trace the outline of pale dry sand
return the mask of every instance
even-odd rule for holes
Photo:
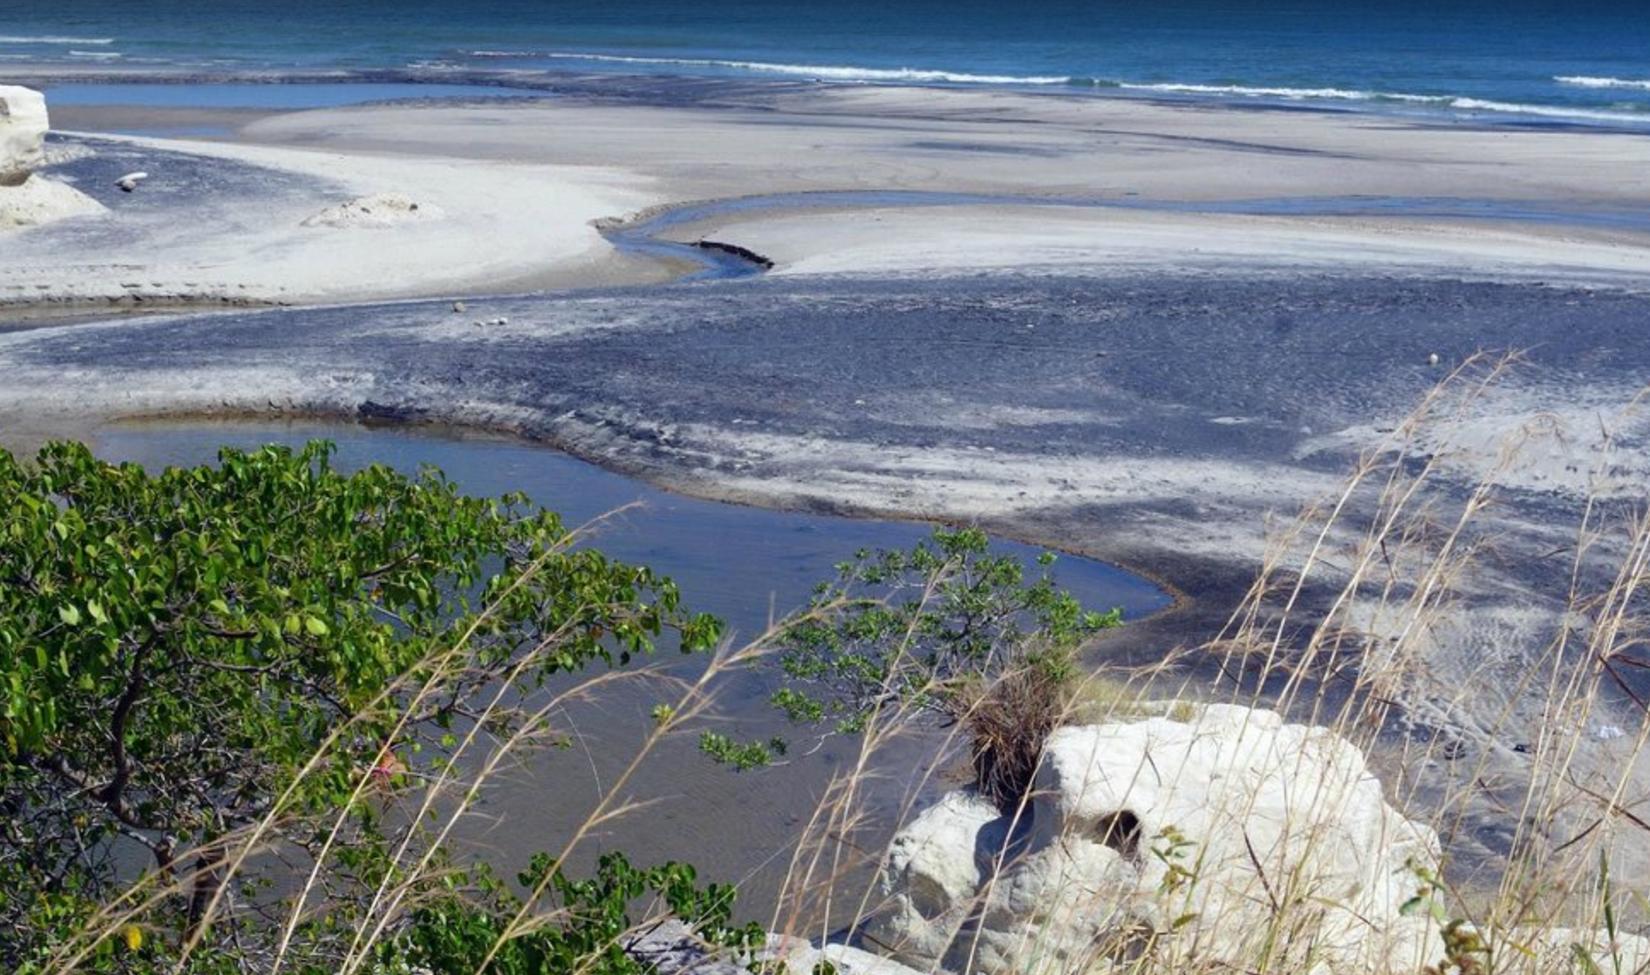
[[[1582,131],[1448,127],[1349,113],[1212,108],[1116,98],[853,86],[752,91],[667,104],[582,97],[509,102],[391,104],[248,116],[233,143],[125,138],[119,145],[265,169],[328,187],[325,194],[277,201],[260,197],[254,183],[216,195],[174,222],[135,227],[113,247],[107,235],[62,228],[0,238],[0,302],[312,303],[657,281],[679,269],[615,251],[590,224],[681,203],[783,193],[909,191],[995,196],[997,205],[750,208],[671,230],[677,240],[709,235],[775,259],[782,273],[818,274],[1025,269],[1373,269],[1637,286],[1650,277],[1650,141],[1641,136]],[[1467,201],[1497,220],[1413,214],[1252,216],[1196,210],[1258,201],[1369,200]],[[392,228],[304,228],[305,219],[351,198],[387,192],[427,201],[446,218]],[[1062,198],[1118,206],[1068,207],[1009,205]],[[167,124],[187,122],[170,109]]]
[[[591,221],[659,201],[642,178],[615,168],[390,156],[208,142],[120,138],[99,141],[94,157],[117,149],[151,177],[129,196],[101,183],[80,186],[109,204],[110,211],[0,236],[0,305],[180,304],[214,302],[289,304],[396,298],[654,279],[664,276],[655,268],[615,259]],[[325,215],[352,200],[388,196],[417,202],[430,219],[338,222]],[[214,186],[214,168],[236,167],[233,187]],[[170,195],[163,207],[141,210],[157,193]]]
[[[730,105],[674,107],[555,102],[465,108],[420,106],[327,110],[262,119],[243,132],[249,140],[415,153],[462,151],[469,156],[625,167],[652,179],[667,199],[700,200],[782,193],[882,190],[977,194],[1187,207],[1269,199],[1464,201],[1557,211],[1541,223],[1484,222],[1420,216],[1256,218],[1210,213],[1132,213],[1115,209],[863,207],[790,213],[756,209],[673,230],[678,240],[709,236],[748,247],[795,273],[877,272],[986,267],[1215,265],[1389,268],[1574,280],[1575,274],[1628,283],[1650,271],[1650,221],[1629,229],[1584,224],[1589,213],[1641,210],[1650,190],[1650,139],[1612,133],[1443,127],[1344,113],[1224,109],[1108,98],[886,88],[830,88]]]
[[[414,153],[455,152],[471,157],[622,166],[661,178],[671,198],[707,198],[769,192],[835,189],[918,189],[971,192],[1115,195],[1134,193],[1148,199],[1203,200],[1360,194],[1417,197],[1482,197],[1642,204],[1650,192],[1645,137],[1601,132],[1443,127],[1370,115],[1163,104],[1129,99],[993,92],[851,86],[678,106],[558,100],[478,106],[413,105],[330,109],[265,118],[244,128],[242,136],[257,142]]]
[[[831,212],[767,213],[672,230],[671,236],[686,240],[703,235],[733,241],[775,261],[777,274],[969,272],[987,269],[1039,269],[1059,273],[1197,269],[1214,274],[1288,270],[1317,272],[1353,269],[1643,287],[1650,284],[1650,240],[1627,234],[1578,233],[1573,228],[1388,217],[1301,217],[1171,213],[1095,207],[958,205]]]

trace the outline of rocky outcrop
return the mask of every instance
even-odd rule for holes
[[[0,188],[21,186],[42,163],[44,138],[49,128],[45,99],[40,92],[22,87],[0,85]]]
[[[44,141],[49,125],[45,99],[41,93],[27,88],[0,85],[0,231],[38,225],[71,216],[102,212],[103,206],[70,186],[44,177],[34,171],[45,162]]]
[[[1429,868],[1438,859],[1438,838],[1389,806],[1357,747],[1328,730],[1284,723],[1274,712],[1214,705],[1181,722],[1167,718],[1059,729],[1048,742],[1033,801],[1018,817],[1004,816],[969,792],[954,793],[906,826],[892,845],[881,876],[887,905],[864,927],[867,938],[913,967],[992,973],[1106,971],[1150,951],[1171,970],[1212,965],[1244,971],[1266,958],[1269,970],[1334,973],[1416,972],[1443,943],[1427,913],[1401,910],[1421,885],[1414,867]]]
[[[884,906],[860,927],[863,940],[914,968],[987,975],[1074,973],[1265,971],[1321,975],[1414,975],[1431,965],[1445,971],[1446,938],[1426,878],[1440,859],[1438,836],[1390,806],[1358,747],[1328,729],[1287,723],[1272,711],[1218,705],[1132,721],[1059,729],[1047,743],[1032,802],[1007,816],[968,790],[953,792],[915,818],[893,840],[880,873]],[[1589,929],[1519,928],[1482,934],[1463,928],[1476,941],[1466,958],[1496,972],[1639,971],[1650,965],[1650,939]],[[1582,954],[1597,967],[1575,967]]]

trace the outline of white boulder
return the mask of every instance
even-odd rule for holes
[[[751,967],[750,971],[774,971],[781,964],[786,975],[809,975],[821,971],[833,971],[838,975],[930,975],[929,969],[917,970],[888,957],[845,944],[831,943],[820,945],[770,932],[766,946],[758,952],[757,965]]]
[[[0,186],[0,231],[19,229],[41,225],[69,217],[105,213],[106,207],[70,186],[35,174],[15,186]]]
[[[17,86],[0,85],[0,187],[20,186],[43,161],[44,137],[50,128],[44,96],[38,91]]]
[[[1359,748],[1326,729],[1287,724],[1274,712],[1212,705],[1183,722],[1167,718],[1059,729],[1049,739],[1032,801],[1017,824],[967,792],[953,793],[903,829],[892,845],[881,876],[886,903],[863,929],[868,941],[918,969],[941,965],[960,972],[994,975],[1117,970],[1149,951],[1171,970],[1218,968],[1347,973],[1415,972],[1437,955],[1442,942],[1426,913],[1399,910],[1421,886],[1410,864],[1431,868],[1439,857],[1437,836],[1389,807]]]
[[[34,170],[45,163],[44,141],[49,125],[44,97],[40,92],[21,87],[0,85],[0,231],[37,226],[68,217],[106,212],[102,205],[69,185],[37,174]]]

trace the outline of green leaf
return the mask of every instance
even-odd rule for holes
[[[135,815],[165,825],[183,847],[202,847],[221,826],[224,809],[270,811],[300,822],[348,811],[352,842],[340,853],[339,883],[376,883],[396,868],[386,861],[381,807],[352,804],[356,771],[392,736],[406,757],[452,727],[469,696],[505,691],[520,702],[556,672],[617,665],[670,632],[686,650],[713,646],[721,624],[680,609],[675,586],[645,568],[619,563],[592,549],[566,550],[567,533],[553,513],[460,494],[438,471],[410,478],[382,466],[345,474],[331,466],[331,445],[221,451],[217,464],[155,472],[100,462],[82,443],[49,443],[26,465],[0,449],[0,564],[29,585],[0,583],[0,780],[7,795],[33,797],[61,792],[43,768],[4,759],[48,747],[68,766],[102,777],[109,764],[111,701],[131,685],[134,662],[143,654],[144,679],[123,720]],[[92,793],[34,806],[23,834],[0,837],[0,916],[39,916],[60,909],[69,922],[100,907],[85,891],[111,889],[98,859],[83,856],[86,838],[107,835],[110,809]],[[494,966],[500,974],[573,969],[617,930],[598,927],[624,915],[628,898],[593,892],[581,900],[571,882],[547,893],[584,908],[599,922],[549,926],[519,964]],[[70,865],[56,881],[73,903],[41,902],[39,915],[7,911],[19,844],[38,862]],[[423,725],[394,731],[368,702],[392,701],[410,679],[435,681]],[[132,971],[178,943],[183,931],[167,930],[183,913],[161,906],[146,914],[143,958],[132,955]],[[502,708],[487,732],[539,734],[528,709]],[[645,894],[650,878],[665,876],[616,867],[600,879]],[[248,864],[238,881],[267,890],[278,862]],[[427,666],[433,652],[458,646],[468,655],[449,671]],[[690,915],[726,926],[701,900]],[[477,932],[476,941],[489,946],[502,928]],[[226,957],[211,973],[240,970]]]

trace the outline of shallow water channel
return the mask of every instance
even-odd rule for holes
[[[521,490],[574,525],[639,501],[600,529],[593,542],[618,559],[648,564],[679,582],[685,607],[722,616],[738,636],[754,636],[770,616],[804,604],[812,587],[858,549],[908,547],[929,533],[928,525],[783,512],[686,498],[655,489],[544,447],[512,440],[452,431],[318,422],[167,421],[106,425],[88,437],[101,457],[153,466],[212,463],[221,444],[242,447],[325,438],[338,444],[337,463],[346,470],[379,461],[410,472],[423,463],[438,466],[470,494],[492,495]],[[685,736],[652,753],[625,792],[653,804],[603,827],[577,859],[586,863],[604,849],[622,849],[640,864],[671,858],[695,862],[703,878],[742,882],[745,916],[766,920],[799,830],[813,812],[832,771],[854,754],[852,743],[833,741],[780,767],[739,774],[711,764]],[[573,748],[532,754],[491,792],[466,834],[509,870],[539,849],[558,849],[630,760],[648,728],[648,709],[664,694],[631,683],[562,718],[575,733]],[[1145,579],[1105,563],[1065,555],[1053,567],[1057,580],[1092,608],[1122,607],[1126,617],[1138,618],[1169,605],[1169,596]],[[913,794],[952,786],[943,769],[923,785],[933,748],[910,745],[886,754],[871,819],[888,822]],[[781,729],[764,700],[769,686],[758,674],[730,682],[718,702],[740,734],[768,734]],[[1000,549],[1033,560],[1041,550],[1005,541]]]

